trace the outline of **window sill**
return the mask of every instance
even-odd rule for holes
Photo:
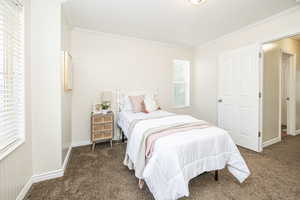
[[[23,138],[19,138],[21,139],[18,139],[4,149],[0,151],[0,161],[2,160],[11,153],[19,147],[24,143],[25,143],[25,139]]]

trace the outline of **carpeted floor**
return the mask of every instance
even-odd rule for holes
[[[282,199],[287,200],[300,200],[300,136],[288,137],[284,143],[276,144],[266,148],[262,154],[255,153],[241,148],[239,148],[246,161],[252,173],[252,174],[243,184],[239,184],[237,180],[226,170],[221,171],[219,181],[215,183],[212,173],[207,173],[193,179],[190,183],[190,197],[182,199],[199,200],[276,200]],[[137,186],[137,181],[132,172],[122,165],[123,158],[125,147],[123,144],[115,144],[112,149],[105,144],[96,146],[95,153],[91,152],[90,147],[82,147],[73,149],[69,163],[64,177],[35,184],[33,186],[25,199],[28,200],[128,200],[153,200],[151,193],[146,189],[140,191]]]

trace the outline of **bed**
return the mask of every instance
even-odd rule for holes
[[[229,135],[226,131],[210,124],[206,122],[187,115],[178,115],[163,110],[159,110],[149,113],[134,113],[130,111],[121,111],[118,115],[118,125],[127,139],[127,145],[124,163],[130,170],[134,170],[137,178],[145,182],[156,200],[174,200],[185,196],[189,197],[189,191],[188,184],[191,179],[205,172],[223,170],[226,166],[231,173],[241,183],[251,174],[238,149]],[[150,130],[162,131],[161,126],[166,128],[162,130],[170,129],[174,130],[175,124],[178,131],[155,140],[151,154],[151,157],[147,157],[145,146],[145,138],[152,134]],[[199,127],[191,126],[181,127],[182,124],[197,124]]]
[[[130,111],[123,111],[119,113],[118,120],[118,125],[121,129],[122,133],[122,138],[128,138],[128,130],[130,125],[133,121],[138,119],[142,120],[143,119],[147,119],[159,117],[170,116],[174,114],[163,110],[159,110],[154,112],[148,113],[141,113],[143,112],[138,113],[134,113]]]

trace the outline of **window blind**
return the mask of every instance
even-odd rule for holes
[[[0,153],[19,139],[24,138],[24,133],[25,127],[24,120],[24,22],[23,7],[19,1],[15,0],[0,0]]]

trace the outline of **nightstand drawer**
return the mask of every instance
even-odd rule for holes
[[[97,140],[101,140],[110,139],[112,138],[112,131],[104,131],[102,132],[94,132],[93,137],[93,141]]]
[[[101,115],[97,116],[97,115],[93,117],[93,123],[95,124],[99,124],[103,123],[112,122],[113,120],[113,115],[103,115],[105,116]]]
[[[93,132],[104,131],[112,131],[113,129],[113,124],[111,121],[110,123],[94,124],[93,127]]]

